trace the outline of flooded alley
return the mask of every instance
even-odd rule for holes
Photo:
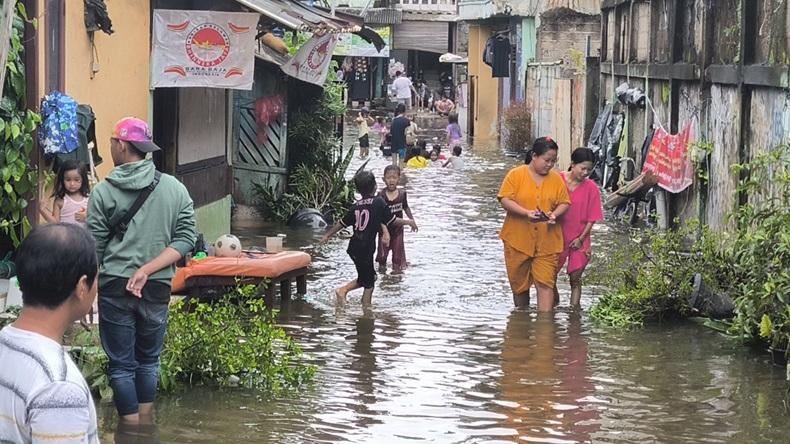
[[[495,148],[477,147],[468,151],[465,171],[430,169],[407,172],[409,198],[420,232],[406,234],[406,249],[410,267],[403,275],[380,275],[371,311],[362,310],[357,292],[343,311],[335,311],[333,288],[354,277],[354,269],[345,252],[347,240],[337,239],[317,248],[318,235],[275,227],[241,233],[246,245],[263,244],[262,235],[286,232],[288,248],[311,252],[314,262],[307,298],[284,305],[279,322],[294,336],[318,367],[315,383],[293,394],[271,400],[242,391],[194,388],[158,401],[158,438],[163,442],[262,442],[283,443],[338,442],[373,443],[410,442],[452,443],[513,442],[569,443],[574,442],[781,442],[790,432],[790,424],[784,404],[784,370],[769,366],[766,355],[729,342],[714,332],[692,323],[621,332],[594,327],[585,314],[579,316],[562,308],[551,318],[540,317],[533,311],[513,311],[498,233],[504,214],[494,197],[505,172],[520,161]],[[603,224],[593,234],[597,255],[607,255],[607,239],[614,239],[616,231]],[[368,166],[380,178],[387,161],[374,155]],[[109,439],[114,428],[110,406],[105,406],[104,428]],[[595,297],[586,290],[581,303],[589,308]],[[563,306],[568,305],[567,283],[562,282]],[[116,436],[116,442],[128,442],[130,436]]]

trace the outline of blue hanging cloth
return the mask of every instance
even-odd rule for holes
[[[53,92],[42,99],[41,108],[42,124],[38,132],[40,144],[45,154],[50,155],[71,153],[79,147],[77,109],[77,102],[72,98],[57,91]]]

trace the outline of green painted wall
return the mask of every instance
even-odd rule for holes
[[[226,197],[214,202],[195,209],[195,216],[198,231],[204,234],[204,238],[206,242],[211,243],[221,235],[230,233],[231,227],[231,196],[227,195]]]
[[[526,72],[526,64],[535,60],[536,59],[537,39],[537,34],[536,21],[535,17],[524,17],[522,20],[522,49],[523,71]]]

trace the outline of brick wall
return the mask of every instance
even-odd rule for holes
[[[540,25],[537,32],[537,62],[553,62],[562,60],[564,64],[578,70],[583,70],[585,66],[585,60],[588,36],[590,40],[590,55],[594,56],[598,55],[601,45],[601,23],[600,15],[588,15],[579,13],[566,8],[560,8],[543,14],[540,18]]]

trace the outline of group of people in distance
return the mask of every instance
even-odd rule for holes
[[[367,158],[370,154],[370,135],[371,131],[378,133],[379,137],[379,148],[384,156],[388,158],[393,157],[393,164],[415,168],[438,167],[459,169],[463,167],[462,152],[463,135],[456,113],[448,114],[448,124],[445,130],[445,142],[451,153],[451,157],[446,157],[442,152],[442,146],[438,144],[429,145],[427,141],[418,137],[419,129],[413,119],[406,116],[406,105],[399,103],[396,107],[396,116],[389,123],[381,116],[374,120],[370,115],[369,109],[363,107],[355,120],[358,128],[358,139],[360,150],[360,158]]]
[[[446,90],[452,87],[452,81],[442,80],[442,84],[447,86],[440,95],[438,99],[434,99],[435,96],[424,80],[419,80],[416,87],[410,78],[404,72],[396,71],[394,80],[391,86],[391,93],[396,103],[401,103],[408,109],[412,109],[413,105],[422,110],[434,111],[441,115],[446,116],[455,111],[455,105]]]

